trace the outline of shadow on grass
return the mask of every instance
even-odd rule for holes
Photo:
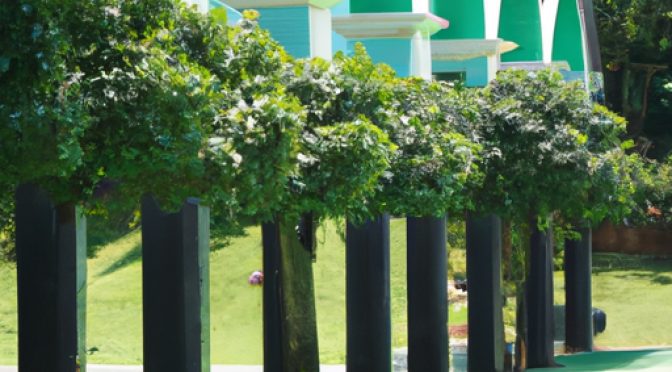
[[[649,272],[639,272],[631,273],[620,275],[614,275],[615,278],[628,280],[629,279],[636,279],[649,280],[655,284],[667,285],[672,284],[672,277],[666,275],[662,275],[660,271],[651,271]]]
[[[606,254],[601,253],[593,255],[593,273],[598,274],[602,273],[615,272],[630,271],[630,273],[617,275],[617,278],[624,279],[634,278],[649,279],[654,283],[661,284],[672,284],[672,277],[668,276],[672,273],[672,256],[647,256],[643,255],[639,256],[620,254]]]
[[[113,273],[141,260],[142,256],[142,244],[137,244],[122,257],[104,270],[95,276],[100,277],[108,275]]]
[[[657,284],[666,285],[672,284],[672,278],[671,278],[668,276],[658,275],[651,280],[652,282]]]

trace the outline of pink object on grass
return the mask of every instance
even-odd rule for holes
[[[262,285],[263,283],[263,272],[260,270],[256,271],[254,271],[250,276],[247,282],[251,285]]]

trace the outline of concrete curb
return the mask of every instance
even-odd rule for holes
[[[87,372],[142,372],[144,367],[137,365],[105,365],[87,364]],[[211,365],[211,372],[263,372],[263,366],[259,365]],[[322,372],[345,372],[345,365],[321,365],[320,370]],[[15,366],[0,366],[0,372],[17,372],[18,368]]]

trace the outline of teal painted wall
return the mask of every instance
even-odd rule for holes
[[[442,40],[449,39],[480,39],[485,38],[485,21],[483,0],[430,0],[430,12],[449,21],[450,23],[449,27],[440,31],[432,36],[432,39],[438,39]]]
[[[350,6],[350,11],[353,13],[368,13],[391,12],[412,12],[412,0],[349,0]]]
[[[516,50],[503,54],[501,57],[502,62],[531,61],[543,61],[543,56],[541,26],[540,12],[538,0],[502,0],[499,29],[498,35],[501,39],[514,42],[520,46]]]
[[[563,76],[564,80],[569,81],[579,80],[580,81],[585,83],[585,71],[572,71],[562,70],[560,71]]]
[[[398,76],[404,77],[409,76],[410,72],[411,43],[409,39],[365,39],[360,40],[365,47],[373,62],[376,63],[385,63],[391,66],[397,72]],[[357,40],[349,40],[347,46],[349,50],[353,50]]]
[[[465,82],[467,86],[472,87],[484,86],[488,84],[487,69],[487,58],[485,57],[461,61],[432,61],[432,69],[433,73],[450,72],[464,72],[466,76],[466,80]]]
[[[584,63],[584,51],[582,42],[583,36],[581,28],[580,18],[576,0],[560,0],[554,36],[552,58],[553,61],[567,61],[572,71],[581,71],[585,70]]]
[[[235,25],[242,17],[240,12],[230,7],[221,1],[217,0],[209,0],[209,9],[215,9],[225,7],[227,11],[227,23],[230,25]]]
[[[293,6],[295,7],[273,8],[264,8],[260,9],[260,13],[259,24],[261,28],[269,30],[271,36],[279,42],[285,49],[288,54],[296,58],[303,58],[310,57],[310,46],[309,13],[308,6]]]

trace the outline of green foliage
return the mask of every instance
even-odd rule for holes
[[[13,183],[44,177],[68,178],[82,162],[83,151],[78,142],[83,130],[92,122],[86,110],[86,101],[80,93],[82,74],[72,66],[68,65],[66,58],[74,53],[73,40],[79,36],[63,26],[64,22],[79,18],[80,11],[87,7],[87,3],[57,0],[47,2],[29,0],[20,2],[10,2],[0,6],[0,103],[0,168],[2,172],[2,182]]]
[[[485,174],[483,186],[472,189],[473,200],[479,212],[492,212],[515,221],[527,221],[530,215],[542,216],[541,222],[555,210],[569,220],[588,220],[597,224],[609,213],[619,216],[626,210],[617,206],[627,203],[628,182],[618,177],[625,175],[619,167],[625,158],[617,135],[624,130],[624,121],[602,107],[594,106],[586,92],[578,82],[564,82],[560,73],[549,70],[534,72],[510,70],[504,72],[485,89],[466,92],[464,114],[471,121],[484,149],[481,166]]]
[[[15,261],[16,256],[14,246],[14,202],[13,198],[14,194],[14,187],[10,186],[4,186],[0,182],[0,261]]]
[[[480,157],[480,146],[458,132],[456,123],[465,120],[456,113],[458,106],[457,93],[445,83],[432,83],[417,79],[411,78],[395,80],[388,94],[392,109],[385,114],[391,119],[384,128],[398,148],[393,158],[389,173],[381,181],[382,190],[377,197],[381,209],[385,209],[394,214],[406,214],[418,216],[439,216],[445,214],[461,214],[472,205],[465,191],[480,184],[482,177],[477,161]]]
[[[1,54],[2,61],[0,103],[2,144],[0,154],[3,183],[33,182],[47,189],[55,201],[88,201],[100,178],[120,180],[117,191],[125,198],[136,201],[144,193],[152,193],[160,199],[164,208],[175,210],[187,196],[197,196],[221,210],[229,211],[239,205],[253,211],[274,206],[278,188],[286,187],[289,170],[294,164],[296,142],[303,111],[295,101],[286,99],[278,78],[286,57],[282,48],[257,26],[253,19],[246,19],[232,27],[172,0],[79,2],[63,0],[51,0],[44,2],[30,1],[1,8],[2,25]]]
[[[632,208],[632,214],[628,216],[625,220],[626,225],[635,227],[646,226],[668,229],[672,224],[672,168],[668,162],[660,162],[643,159],[633,164],[630,171],[631,172],[635,190],[632,199],[633,203]]]
[[[626,61],[650,63],[655,62],[665,62],[672,52],[672,4],[667,0],[594,0],[600,43],[600,50],[605,63],[617,64]]]
[[[448,251],[447,266],[449,277],[463,279],[466,274],[466,222],[463,220],[448,220],[446,228],[447,250]]]
[[[371,213],[365,201],[374,194],[377,179],[387,170],[394,147],[388,139],[388,134],[375,125],[376,112],[383,109],[385,103],[378,98],[383,90],[382,82],[394,74],[386,66],[361,65],[357,62],[366,58],[363,48],[359,48],[354,58],[337,55],[331,63],[318,58],[297,61],[283,73],[283,82],[290,97],[298,99],[306,111],[306,120],[301,132],[301,140],[297,145],[297,166],[291,178],[290,189],[283,207],[283,213],[299,213],[314,212],[320,216],[333,216],[344,215],[353,220],[360,220]]]

